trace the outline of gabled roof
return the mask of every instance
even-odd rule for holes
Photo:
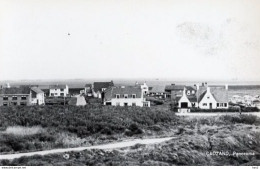
[[[30,94],[30,87],[28,86],[24,86],[20,87],[16,87],[6,88],[0,89],[0,94]]]
[[[133,94],[137,95],[136,96],[136,98],[141,98],[142,94],[142,90],[140,86],[127,86],[123,87],[112,87],[108,88],[105,92],[105,96],[104,100],[107,101],[113,99],[111,98],[116,98],[116,94],[119,94],[121,99],[122,97],[123,99],[124,94],[128,94],[129,96]]]
[[[216,99],[217,102],[222,103],[227,103],[228,101],[228,90],[227,90],[223,88],[210,88],[210,91],[215,99]]]
[[[224,89],[226,88],[220,87],[210,87],[210,92],[216,101],[220,103],[227,103],[228,101],[228,90]],[[203,88],[202,89],[200,88],[199,92],[201,92],[197,94],[199,94],[199,101],[198,99],[199,103],[203,98],[205,95],[207,91],[207,89]]]
[[[49,89],[66,89],[66,85],[51,85],[50,84]]]
[[[149,86],[149,92],[158,93],[164,93],[165,91],[165,87],[163,86],[153,86],[152,88],[151,86],[151,90]]]
[[[31,90],[35,92],[36,93],[44,93],[40,88],[36,87],[31,87]]]
[[[113,81],[109,82],[94,82],[93,87],[95,92],[101,91],[103,87],[104,88],[108,88],[112,86],[114,86]]]

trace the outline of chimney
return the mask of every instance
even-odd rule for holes
[[[198,84],[194,84],[195,87],[196,85],[196,90],[199,90],[199,85],[200,87],[199,82]]]
[[[207,92],[210,92],[210,87],[207,87]]]
[[[206,81],[205,84],[206,88],[208,85]]]
[[[225,89],[228,90],[228,84],[225,84]]]

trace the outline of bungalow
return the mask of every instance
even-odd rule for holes
[[[145,100],[143,93],[143,92],[140,86],[123,86],[119,87],[111,87],[105,91],[104,96],[104,105],[121,106],[133,106],[146,107],[150,107],[150,102]]]
[[[19,86],[21,87],[16,87],[4,88],[0,89],[0,106],[7,106],[26,105],[40,105],[44,104],[44,93],[39,88],[35,87],[23,86]]]
[[[56,84],[58,85],[50,85],[49,88],[49,96],[60,97],[58,96],[66,97],[69,93],[69,89],[68,85],[60,85]]]
[[[98,98],[102,98],[102,92],[103,94],[105,90],[110,87],[114,86],[114,85],[113,81],[109,82],[94,82],[92,92],[94,97]]]

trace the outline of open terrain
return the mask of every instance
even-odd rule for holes
[[[215,116],[176,116],[172,111],[159,109],[155,107],[150,108],[128,107],[115,107],[92,105],[88,105],[83,107],[67,106],[21,107],[4,107],[0,108],[1,112],[0,135],[0,154],[5,155],[17,153],[36,152],[35,151],[69,148],[97,146],[95,149],[90,148],[79,152],[78,151],[60,152],[59,153],[16,158],[11,160],[5,159],[0,160],[0,165],[259,165],[260,157],[260,120],[258,116],[245,114],[240,115],[238,114]],[[138,144],[127,147],[113,147],[113,149],[99,149],[98,145],[103,145],[111,143],[117,144],[123,141],[137,139],[155,138],[156,137],[174,137],[168,141],[156,144]],[[222,155],[216,155],[216,152],[222,152]],[[247,155],[241,155],[241,153],[248,153]],[[239,155],[233,152],[240,153]]]

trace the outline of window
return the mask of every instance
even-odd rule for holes
[[[219,107],[219,103],[217,103],[217,107]]]
[[[26,100],[28,98],[25,96],[21,96],[21,100]]]
[[[136,94],[132,94],[132,98],[136,98]]]
[[[119,99],[120,98],[120,94],[116,94],[116,98]]]
[[[17,96],[13,96],[12,99],[13,100],[17,100]]]
[[[128,94],[124,94],[124,98],[128,98]]]
[[[120,102],[116,102],[116,106],[120,106]]]
[[[3,96],[3,100],[8,100],[8,96]]]
[[[60,89],[61,92],[65,91],[63,90],[65,89]]]
[[[132,103],[132,106],[136,106],[136,103]]]
[[[60,96],[64,96],[64,93],[61,93]]]
[[[102,88],[101,91],[105,91],[106,89],[107,88]]]
[[[211,97],[207,96],[207,100],[208,99]]]
[[[203,103],[203,106],[207,106],[207,103]]]
[[[144,102],[143,105],[144,107],[148,107],[148,105],[149,107],[148,102]]]
[[[227,107],[227,103],[224,103],[224,107]]]
[[[188,89],[187,94],[188,95],[190,95],[190,91]]]
[[[128,106],[128,103],[124,103],[124,106]]]
[[[51,93],[51,96],[54,96],[54,93]]]
[[[192,90],[192,94],[195,94],[195,92],[196,91]]]
[[[3,106],[8,106],[8,103],[3,103]]]

